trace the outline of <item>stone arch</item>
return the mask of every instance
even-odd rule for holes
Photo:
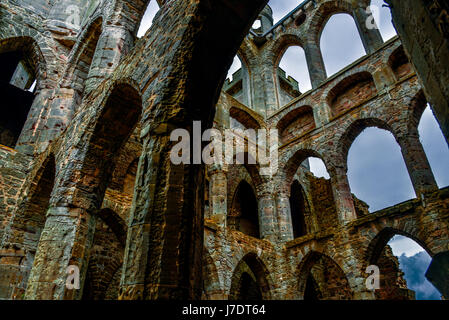
[[[300,300],[310,299],[315,300],[353,300],[353,292],[350,283],[343,270],[334,259],[324,254],[316,251],[311,251],[304,257],[298,267],[298,285],[299,291],[298,296]]]
[[[5,266],[0,264],[1,279],[11,280],[11,283],[0,283],[1,290],[2,294],[1,298],[10,299],[22,299],[27,286],[27,282],[34,262],[41,235],[46,222],[47,212],[50,202],[51,195],[53,191],[56,177],[56,162],[53,154],[49,154],[42,163],[39,168],[30,178],[31,183],[23,194],[23,198],[14,214],[14,216],[5,230],[0,246],[3,252],[13,252],[16,258]]]
[[[413,67],[406,54],[402,45],[401,45],[395,49],[388,58],[388,62],[387,63],[393,72],[395,76],[397,81],[398,81],[409,75],[413,72]]]
[[[48,73],[47,66],[47,61],[50,57],[45,57],[42,51],[41,46],[38,41],[33,38],[29,36],[19,36],[17,37],[6,38],[0,40],[0,54],[16,52],[21,52],[23,57],[22,57],[33,72],[37,82],[36,88],[40,89],[44,84],[44,82],[47,78]],[[50,61],[54,61],[51,58]]]
[[[245,40],[244,42],[234,58],[240,60],[241,68],[235,71],[234,70],[232,82],[229,78],[225,81],[224,91],[233,97],[238,101],[245,105],[250,106],[252,105],[252,97],[253,95],[251,85],[251,67],[250,63],[258,58],[252,53],[252,49],[248,46],[245,46]],[[232,65],[231,65],[228,72],[230,72]],[[249,59],[254,59],[252,60],[247,60]],[[251,58],[248,58],[249,55]]]
[[[263,121],[261,125],[262,120],[255,114],[251,110],[241,107],[232,106],[229,110],[229,113],[231,117],[238,121],[245,126],[246,129],[261,129],[263,125]]]
[[[289,190],[292,183],[294,179],[294,177],[303,161],[308,158],[313,157],[321,159],[324,163],[328,172],[329,172],[331,180],[333,179],[333,169],[328,163],[327,159],[323,158],[319,152],[311,148],[300,147],[291,153],[289,153],[293,155],[286,161],[285,167],[281,168],[281,173],[283,176],[285,182],[284,185],[285,190]]]
[[[337,153],[345,163],[341,164],[347,169],[347,162],[349,150],[356,138],[367,128],[374,127],[388,131],[395,137],[396,141],[398,141],[396,133],[390,125],[384,121],[378,118],[366,118],[362,119],[359,119],[352,122],[347,127],[344,132],[339,139],[337,146],[339,151]]]
[[[89,262],[83,292],[83,299],[88,300],[104,300],[109,293],[109,299],[118,299],[119,283],[116,273],[122,268],[125,244],[126,242],[126,225],[122,218],[116,213],[110,209],[103,209],[98,212],[95,231],[92,245],[90,249]],[[112,297],[112,292],[115,292],[116,296]]]
[[[310,80],[310,62],[306,53],[305,54],[303,40],[298,35],[292,34],[285,34],[276,39],[269,52],[269,59],[272,61],[275,85],[276,94],[276,98],[278,106],[282,106],[299,96],[307,90],[301,91],[299,84],[300,79],[295,79],[292,81],[287,75],[290,70],[283,70],[280,65],[283,60],[282,60],[289,49],[295,47],[299,47],[304,53],[307,71]]]
[[[319,46],[322,32],[329,19],[335,14],[344,13],[351,15],[354,20],[353,11],[353,7],[349,1],[327,1],[320,4],[318,8],[310,19],[309,26],[308,30],[309,38],[313,43]]]
[[[91,208],[95,211],[101,206],[106,189],[111,179],[119,152],[136,127],[142,112],[142,102],[140,94],[134,87],[126,82],[117,81],[111,89],[98,116],[93,124],[94,129],[92,133],[87,136],[87,141],[86,149],[81,171],[81,175],[92,178],[89,186],[82,186],[84,179],[80,179],[79,186],[82,190],[86,188],[95,194],[95,208]]]
[[[269,271],[263,261],[254,253],[250,253],[242,258],[234,270],[231,282],[231,287],[229,293],[229,300],[246,300],[250,299],[261,300],[270,300],[272,296],[271,289],[272,291],[272,284]],[[244,286],[249,284],[249,288]]]
[[[273,61],[272,62],[273,66],[277,69],[282,58],[285,53],[288,49],[289,47],[294,46],[298,46],[302,48],[304,47],[303,41],[298,35],[294,34],[283,34],[282,36],[275,40],[274,44],[272,45],[271,52],[272,57]]]
[[[336,117],[343,113],[368,101],[377,95],[377,89],[372,75],[367,71],[362,71],[351,75],[343,79],[330,89],[326,96],[327,103],[331,111],[333,117]]]
[[[401,235],[410,239],[418,243],[432,258],[435,254],[426,243],[425,241],[421,240],[418,234],[417,235],[417,230],[412,227],[409,227],[406,225],[399,227],[385,227],[372,238],[367,247],[365,255],[365,260],[370,264],[375,264],[377,260],[380,256],[382,251],[391,239],[396,235]]]
[[[88,25],[79,36],[79,40],[72,50],[67,69],[66,68],[64,76],[62,79],[61,87],[66,88],[73,89],[76,93],[75,97],[74,97],[76,104],[80,104],[85,90],[85,85],[88,78],[90,69],[99,39],[102,32],[103,24],[103,17],[99,16]]]
[[[306,235],[310,233],[310,231],[314,229],[311,223],[310,215],[313,214],[311,208],[310,204],[311,200],[307,194],[299,181],[295,179],[291,186],[290,199],[290,203],[292,223],[293,234],[294,238],[298,238]]]
[[[285,144],[289,142],[288,141],[300,136],[315,129],[316,127],[316,122],[314,117],[314,113],[312,107],[308,105],[304,105],[299,107],[292,110],[288,113],[280,120],[278,122],[276,126],[280,134],[281,144]]]
[[[392,249],[388,244],[391,239],[397,235],[403,236],[413,241],[426,251],[429,256],[433,258],[434,254],[426,243],[422,241],[416,229],[406,224],[404,225],[396,225],[392,227],[389,226],[385,227],[372,238],[368,245],[365,256],[366,265],[377,265],[380,271],[380,288],[375,291],[376,298],[380,300],[415,300],[415,292],[409,289],[407,281],[404,277],[404,273],[400,265],[399,260],[394,254]],[[366,266],[361,267],[365,268]]]
[[[258,210],[258,200],[254,188],[243,179],[238,185],[234,193],[230,209],[227,218],[227,225],[232,229],[237,230],[248,235],[256,238],[260,238],[260,224]]]
[[[37,41],[31,37],[27,36],[23,36],[4,39],[0,41],[0,65],[2,72],[0,79],[0,92],[4,106],[2,118],[0,120],[0,144],[4,145],[14,149],[20,140],[20,136],[27,131],[25,124],[32,113],[32,108],[37,92],[50,85],[47,80],[47,62]],[[34,85],[34,92],[31,90]]]

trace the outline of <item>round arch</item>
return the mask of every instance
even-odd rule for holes
[[[416,230],[408,230],[397,228],[390,227],[386,227],[379,232],[377,234],[370,242],[367,248],[365,256],[365,260],[370,264],[375,264],[379,258],[384,248],[392,238],[396,235],[400,235],[408,238],[414,241],[418,244],[432,257],[434,256],[434,253],[432,252],[424,241],[420,240],[419,236],[416,235]]]

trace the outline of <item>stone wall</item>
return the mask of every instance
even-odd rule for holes
[[[249,29],[267,0],[215,1],[212,8],[207,1],[164,1],[149,31],[140,39],[135,38],[147,1],[94,1],[81,13],[79,26],[68,25],[61,1],[20,2],[9,0],[0,4],[0,53],[25,54],[35,72],[37,87],[32,105],[15,149],[0,148],[0,298],[11,299],[236,299],[244,298],[271,299],[413,299],[397,267],[397,261],[385,247],[394,234],[403,234],[417,241],[433,256],[449,250],[448,189],[439,190],[416,131],[431,88],[414,71],[398,37],[383,44],[378,32],[363,28],[365,1],[307,1],[277,25],[266,27],[262,34]],[[399,143],[417,198],[372,214],[350,191],[347,175],[347,153],[353,141],[368,126],[389,130]],[[203,128],[228,129],[233,123],[244,129],[280,129],[279,170],[272,176],[262,175],[261,165],[173,165],[168,154],[176,142],[169,140],[172,130],[183,127],[193,136],[192,121],[202,121]],[[331,77],[327,77],[317,40],[327,18],[337,12],[351,13],[358,25],[368,54]],[[308,92],[285,95],[286,86],[279,82],[277,66],[288,45],[304,46],[314,88]],[[245,63],[240,100],[220,90],[236,52]],[[382,266],[384,289],[375,293],[365,288],[366,267],[376,261]],[[331,179],[315,179],[304,162],[309,156],[323,159]],[[68,265],[80,268],[82,290],[68,290],[65,286]],[[292,215],[292,208],[304,216],[302,233],[292,226],[300,221]],[[304,202],[294,208],[293,201]]]

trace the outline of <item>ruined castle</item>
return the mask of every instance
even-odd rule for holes
[[[298,0],[298,7],[276,24],[266,0],[157,0],[161,8],[143,38],[137,38],[137,30],[150,0],[7,0],[0,2],[0,48],[2,111],[0,122],[0,299],[87,299],[96,300],[137,299],[205,299],[286,300],[309,299],[414,299],[388,243],[394,235],[404,235],[420,244],[433,259],[426,276],[446,298],[449,294],[449,189],[439,189],[419,138],[418,123],[429,102],[445,137],[449,142],[449,9],[446,0],[388,1],[398,36],[384,42],[378,30],[366,26],[368,0]],[[369,212],[366,204],[351,193],[347,175],[347,153],[357,136],[369,126],[391,131],[400,147],[417,198],[376,212]],[[271,176],[261,174],[262,164],[174,165],[170,160],[171,132],[180,127],[192,133],[192,122],[200,120],[204,128],[278,129],[278,170]],[[319,39],[325,24],[334,13],[349,13],[354,19],[367,54],[331,77],[326,74]],[[301,93],[297,82],[278,67],[282,56],[292,44],[304,48],[313,89]],[[381,275],[381,288],[373,291],[366,287],[367,266],[378,265]],[[317,178],[309,171],[308,157],[321,158],[331,179]],[[67,287],[68,268],[72,265],[79,270],[80,289]],[[243,64],[229,81],[225,76],[236,53]]]

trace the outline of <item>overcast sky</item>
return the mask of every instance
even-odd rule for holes
[[[348,174],[351,190],[358,198],[366,202],[370,207],[371,212],[388,207],[416,197],[399,147],[391,133],[375,128],[370,128],[361,133],[350,149],[348,157]],[[322,51],[328,75],[332,75],[364,55],[365,51],[354,22],[348,14],[337,14],[331,18],[323,31],[321,42]],[[424,113],[419,126],[420,138],[424,147],[439,187],[449,186],[449,151],[448,146],[429,107]],[[401,258],[401,267],[409,268],[413,265],[426,270],[430,259],[419,245],[407,238],[398,236],[389,241],[394,253]],[[301,91],[305,92],[311,89],[310,79],[303,50],[298,47],[292,47],[287,50],[280,63],[280,67],[299,82]],[[389,8],[382,8],[383,0],[373,0],[372,4],[380,9],[374,15],[384,41],[388,40],[396,34],[392,23]],[[271,0],[268,4],[272,7],[275,23],[299,5],[302,1],[294,0]],[[408,273],[408,282],[412,281],[415,286],[411,289],[419,291],[418,298],[435,297],[439,294],[432,285],[424,280],[422,274],[418,278]],[[142,36],[150,26],[153,18],[158,8],[156,1],[152,0],[144,18],[138,35]],[[329,178],[325,167],[321,160],[314,158],[310,160],[311,169],[316,176]],[[232,74],[242,66],[237,56],[228,74],[231,79]]]

